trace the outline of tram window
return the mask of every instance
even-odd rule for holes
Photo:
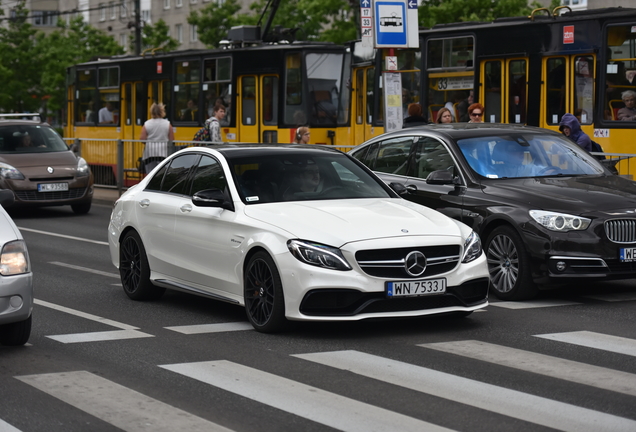
[[[496,61],[489,61],[484,64],[484,76],[485,84],[484,88],[485,94],[484,102],[486,114],[484,118],[484,122],[498,123],[501,122],[502,106],[502,100],[501,96],[502,86],[502,62],[498,60]]]
[[[343,55],[339,53],[307,53],[305,57],[309,95],[311,118],[310,124],[336,124],[338,115],[339,97],[341,86],[341,75],[343,63]]]
[[[208,59],[204,61],[204,85],[203,89],[205,93],[205,99],[207,107],[207,117],[213,116],[213,109],[216,103],[222,103],[226,108],[226,115],[221,124],[223,127],[229,125],[231,115],[230,111],[231,99],[230,85],[231,81],[231,57],[220,57],[222,58]]]
[[[356,110],[356,124],[363,124],[364,102],[364,70],[359,68],[356,72],[355,86]]]
[[[510,60],[508,64],[508,89],[509,111],[508,122],[523,124],[526,122],[527,92],[527,60]]]
[[[366,85],[366,115],[367,123],[373,125],[374,107],[375,102],[374,95],[375,71],[374,68],[369,68],[365,71],[367,72]]]
[[[160,96],[159,102],[164,104],[165,106],[165,110],[166,114],[171,112],[170,107],[171,109],[171,85],[170,81],[166,80],[161,82],[162,89],[161,98]]]
[[[566,82],[566,59],[562,57],[548,58],[546,64],[547,85],[546,90],[547,93],[546,98],[547,103],[546,110],[546,123],[554,125],[559,123],[566,110],[565,84]]]
[[[262,105],[263,125],[277,125],[278,121],[277,112],[278,114],[278,77],[274,76],[265,76],[263,79],[263,90]]]
[[[430,122],[435,122],[438,110],[445,106],[450,110],[454,121],[459,122],[468,122],[468,116],[467,109],[474,100],[473,82],[474,78],[473,72],[463,76],[443,76],[446,74],[442,73],[429,76],[428,101],[428,110],[427,114]]]
[[[119,98],[119,68],[115,67],[110,67],[106,68],[98,68],[98,87],[100,103],[98,114],[98,122],[101,124],[119,124],[120,99]]]
[[[133,113],[132,106],[133,101],[131,96],[132,94],[132,83],[124,83],[124,91],[123,96],[125,107],[124,116],[125,114],[124,124],[128,126],[132,125],[132,117]]]
[[[86,122],[95,123],[97,119],[97,111],[99,107],[95,105],[94,101],[96,86],[96,70],[79,70],[76,77],[77,87],[75,114],[75,122],[77,123]]]
[[[240,94],[242,105],[242,125],[256,125],[256,78],[253,76],[244,76],[242,79],[242,86]]]
[[[187,119],[186,111],[189,109],[187,101],[194,101],[194,108],[198,108],[200,81],[200,61],[194,60],[182,61],[176,63],[176,72],[175,95],[173,117],[175,119]],[[190,122],[192,117],[190,116]]]
[[[302,86],[301,63],[301,53],[295,53],[286,55],[285,93],[285,123],[297,125],[302,125],[307,123],[307,116],[302,105]]]
[[[594,100],[594,60],[592,56],[577,56],[574,60],[574,114],[579,120],[581,124],[593,124]]]
[[[427,70],[434,70],[465,69],[474,67],[474,39],[471,35],[470,37],[465,37],[429,40],[427,43]]]
[[[636,93],[636,35],[633,31],[633,25],[618,25],[607,28],[607,62],[605,66],[605,94],[604,107],[605,119],[610,120],[621,121],[634,119],[634,103],[627,107],[624,100],[629,101],[636,98],[634,94],[625,92],[631,91]]]

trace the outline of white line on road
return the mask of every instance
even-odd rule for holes
[[[215,333],[223,332],[253,330],[253,326],[247,322],[233,322],[228,323],[208,324],[178,326],[166,327],[165,328],[179,333],[191,335],[192,334]]]
[[[535,301],[513,302],[509,302],[505,301],[499,302],[490,302],[490,306],[500,307],[510,309],[522,309],[539,308],[548,307],[565,306],[578,305],[582,303],[568,301],[556,300],[533,300]]]
[[[636,421],[603,413],[497,386],[410,364],[355,351],[338,351],[318,353],[293,355],[304,359],[431,395],[529,422],[565,431],[614,432],[622,431],[629,432],[636,430]]]
[[[16,378],[56,398],[127,432],[172,432],[176,431],[229,432],[229,429],[201,418],[103,378],[85,371],[20,376]]]
[[[632,356],[636,356],[636,340],[615,336],[585,331],[574,331],[576,332],[555,333],[551,334],[533,335],[536,337],[558,341],[586,347],[598,349]]]
[[[91,314],[69,308],[44,301],[40,299],[35,299],[34,302],[39,305],[53,309],[62,312],[80,317],[86,319],[94,321],[114,327],[119,328],[125,330],[136,330],[140,328],[108,319]]]
[[[228,361],[206,361],[208,362],[185,363],[159,366],[166,369],[290,413],[342,431],[361,432],[412,431],[416,432],[427,431],[450,431],[448,429],[381,408],[377,407],[262,371]]]
[[[504,366],[581,384],[634,396],[636,396],[636,375],[624,372],[536,353],[474,340],[424,344],[418,346],[458,355],[495,364],[499,366]]]
[[[108,277],[120,279],[120,275],[116,273],[106,272],[102,271],[75,265],[59,262],[48,262],[51,264],[64,267],[82,271],[100,275]]]
[[[41,234],[58,237],[63,238],[80,241],[96,244],[108,246],[108,242],[99,241],[83,238],[72,236],[55,233],[27,228],[23,227],[17,227],[21,231],[26,231]]]
[[[21,431],[8,423],[7,423],[0,419],[0,432],[21,432]]]

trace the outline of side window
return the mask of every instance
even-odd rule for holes
[[[380,143],[374,169],[375,171],[400,175],[406,175],[410,151],[414,138],[411,136],[407,136],[384,141]]]
[[[431,172],[439,170],[448,170],[454,172],[455,163],[447,149],[441,142],[436,139],[428,137],[421,137],[418,143],[415,158],[414,171],[410,174],[419,178],[426,179]]]
[[[218,189],[222,191],[226,191],[227,181],[221,164],[214,158],[207,156],[202,156],[201,159],[194,172],[191,193],[193,195],[197,192],[208,189]]]
[[[152,179],[151,179],[147,185],[145,190],[157,191],[161,191],[161,187],[165,174],[167,170],[167,165],[163,166],[160,170],[156,172]]]
[[[168,167],[161,170],[156,174],[148,185],[147,189],[177,194],[187,194],[186,187],[190,171],[200,156],[196,154],[187,154],[175,158],[171,161]],[[162,182],[157,178],[163,178]],[[155,179],[159,180],[155,183]]]

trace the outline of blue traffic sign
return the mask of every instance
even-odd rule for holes
[[[375,15],[376,47],[401,47],[407,45],[406,7],[403,1],[398,2],[394,1],[375,1],[374,6]]]
[[[408,8],[409,9],[417,9],[418,5],[417,4],[417,0],[407,0]],[[364,0],[360,0],[362,1]]]
[[[363,8],[370,8],[371,6],[371,0],[360,0],[360,7]]]

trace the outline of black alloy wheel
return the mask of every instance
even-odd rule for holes
[[[501,300],[526,300],[536,296],[538,289],[531,277],[530,260],[519,234],[510,226],[501,226],[494,229],[490,234],[486,242],[486,253],[492,291]]]
[[[250,322],[257,331],[271,333],[283,330],[287,323],[285,316],[285,306],[282,285],[279,273],[271,257],[265,251],[259,251],[252,256],[245,267],[244,280],[244,295],[246,312]]]
[[[153,300],[158,299],[165,293],[165,288],[155,287],[150,280],[150,269],[145,250],[141,239],[136,231],[128,231],[122,240],[120,246],[120,263],[119,267],[121,280],[123,288],[128,297],[134,300]]]

